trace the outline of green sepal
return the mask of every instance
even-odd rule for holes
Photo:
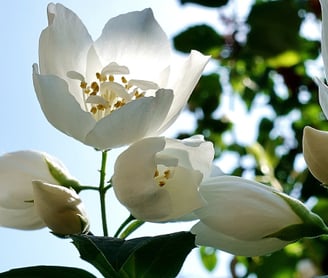
[[[303,220],[303,223],[295,224],[285,227],[282,229],[266,236],[263,238],[268,238],[272,237],[277,238],[281,240],[288,241],[296,241],[304,237],[317,237],[328,233],[328,228],[320,216],[312,212],[305,207],[303,203],[288,196],[279,192],[274,192],[279,196],[285,201],[294,212],[296,214]]]
[[[50,173],[55,180],[57,180],[59,184],[63,186],[69,188],[73,188],[78,194],[80,190],[80,185],[77,180],[70,179],[63,173],[61,169],[58,168],[45,158],[45,161],[48,167]]]
[[[301,223],[303,224],[296,224],[288,226],[282,229],[277,232],[270,234],[264,237],[265,238],[277,238],[281,240],[291,242],[296,241],[304,237],[316,237],[321,235],[325,233],[320,227],[313,225],[305,224]]]

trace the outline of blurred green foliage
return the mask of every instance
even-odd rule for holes
[[[201,9],[216,9],[219,15],[217,25],[209,26],[205,24],[191,26],[173,38],[175,49],[186,54],[195,49],[212,56],[215,66],[213,70],[202,77],[189,102],[188,108],[197,120],[197,126],[191,134],[181,134],[177,137],[183,137],[201,133],[214,143],[218,160],[226,154],[232,155],[237,158],[229,174],[240,175],[250,175],[262,182],[279,188],[304,202],[313,202],[313,208],[328,224],[328,192],[308,171],[302,161],[302,135],[304,126],[309,125],[320,130],[328,130],[328,122],[324,117],[318,102],[318,90],[310,70],[311,62],[323,76],[323,69],[313,62],[320,59],[320,38],[312,39],[301,31],[304,24],[310,20],[317,24],[317,33],[320,29],[321,10],[319,0],[278,0],[274,1],[262,0],[254,1],[246,17],[238,17],[236,1],[179,0],[181,4],[196,5]],[[263,277],[268,278],[303,277],[298,270],[303,262],[311,262],[319,275],[328,274],[328,238],[305,239],[269,256],[251,258],[235,257],[231,262],[231,277]],[[230,99],[230,103],[239,102],[247,112],[239,117],[246,117],[263,107],[271,113],[257,113],[257,121],[244,122],[244,132],[251,132],[255,126],[254,140],[245,143],[242,139],[245,134],[236,129],[235,119],[229,115],[223,97]],[[202,260],[205,268],[212,271],[215,260],[212,253],[207,255],[204,250],[200,249]],[[232,105],[229,111],[238,117],[238,113]],[[236,270],[241,267],[244,269],[241,274]],[[252,163],[243,163],[246,159]]]

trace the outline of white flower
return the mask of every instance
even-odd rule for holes
[[[327,169],[328,163],[328,132],[317,130],[308,126],[306,126],[303,131],[303,152],[304,158],[309,169],[313,176],[323,183],[328,185],[328,173]]]
[[[52,184],[60,184],[54,175],[63,181],[65,176],[67,180],[71,180],[71,182],[77,182],[71,176],[63,164],[57,159],[43,152],[31,151],[17,151],[0,156],[0,226],[27,230],[45,227],[46,225],[35,207],[34,202],[35,197],[33,191],[32,180],[40,180]]]
[[[133,216],[142,220],[156,222],[177,220],[189,214],[194,210],[204,205],[204,202],[198,191],[199,186],[203,178],[210,175],[214,151],[212,144],[209,142],[205,142],[202,136],[194,136],[184,140],[169,139],[162,137],[147,138],[133,144],[117,158],[114,169],[114,174],[112,178],[114,191],[119,201],[128,208]]]
[[[154,18],[150,8],[139,12],[132,12],[110,19],[105,26],[99,39],[93,41],[84,25],[74,13],[60,4],[48,4],[48,27],[44,29],[40,37],[39,48],[39,67],[35,64],[33,68],[33,80],[36,93],[42,109],[49,122],[62,132],[86,144],[99,149],[107,149],[126,145],[148,136],[158,135],[171,125],[183,108],[209,59],[196,51],[192,51],[189,57],[181,63],[170,65],[171,50],[167,37]]]
[[[328,138],[328,132],[324,131],[320,131],[308,126],[304,128],[303,137],[303,151],[304,157],[310,171],[317,179],[323,183],[328,184],[328,174],[327,170],[328,160],[328,150],[327,146]],[[327,80],[328,74],[328,2],[326,1],[320,0],[321,7],[322,11],[322,27],[321,46],[326,78]],[[323,112],[326,118],[328,118],[328,87],[324,81],[316,77],[316,82],[319,88],[319,102]]]
[[[307,210],[302,203],[268,186],[238,177],[228,176],[218,176],[206,180],[200,188],[200,192],[203,198],[207,201],[207,205],[194,212],[200,220],[192,229],[191,232],[196,235],[196,244],[201,245],[214,247],[236,255],[249,256],[258,256],[274,252],[295,241],[303,237],[313,237],[327,232],[327,228],[319,217]]]
[[[72,189],[39,181],[33,181],[34,205],[40,217],[53,232],[60,235],[79,234],[88,232],[89,228],[88,219],[82,202],[78,194]]]

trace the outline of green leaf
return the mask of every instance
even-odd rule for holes
[[[188,232],[179,232],[175,233],[153,237],[145,237],[126,240],[108,237],[101,237],[85,235],[77,235],[71,236],[75,245],[81,254],[81,258],[92,264],[106,277],[141,277],[145,278],[160,277],[175,277],[179,272],[187,255],[195,246],[194,242],[195,240],[194,235]]]
[[[271,1],[259,3],[254,5],[247,21],[250,27],[250,31],[247,40],[247,46],[252,53],[266,57],[272,57],[289,50],[298,50],[300,45],[299,31],[301,23],[301,19],[297,8],[292,1],[281,0],[279,1]]]
[[[105,277],[109,277],[118,278],[117,272],[115,270],[109,262],[104,254],[98,246],[97,248],[97,244],[92,241],[90,237],[97,239],[101,244],[101,238],[104,238],[103,243],[107,238],[105,237],[96,237],[84,235],[72,235],[73,242],[77,249],[78,249],[82,259],[86,260],[99,270]],[[108,238],[109,243],[111,243],[110,238]],[[113,240],[113,247],[115,244]]]
[[[149,238],[149,240],[135,252],[123,266],[122,270],[130,276],[127,277],[133,277],[137,278],[141,277],[146,278],[151,278],[155,277],[162,278],[176,277],[182,266],[186,257],[195,246],[195,236],[188,232],[179,232],[176,233]]]
[[[6,272],[0,273],[0,278],[45,278],[43,277],[52,278],[93,278],[97,277],[84,270],[76,268],[69,267],[53,266],[32,266],[34,267],[19,268],[10,270]]]
[[[198,25],[190,27],[186,30],[175,36],[173,40],[175,48],[180,51],[185,53],[189,53],[193,49],[197,50],[205,54],[214,55],[212,56],[217,57],[224,42],[223,38],[211,27],[207,25],[203,24],[204,25]]]

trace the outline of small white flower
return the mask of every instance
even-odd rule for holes
[[[171,52],[169,41],[163,31],[154,18],[151,9],[123,14],[109,20],[105,26],[101,35],[97,40],[93,41],[87,30],[79,18],[70,10],[59,4],[48,4],[48,27],[44,29],[40,37],[39,50],[39,69],[36,63],[33,67],[33,80],[36,93],[42,109],[49,122],[62,132],[86,144],[99,149],[108,149],[130,144],[144,137],[158,135],[171,125],[185,105],[203,70],[210,58],[192,50],[189,57],[181,63],[170,64]]]
[[[55,169],[68,179],[76,182],[71,176],[63,164],[57,159],[43,152],[31,151],[17,151],[0,156],[0,226],[28,230],[41,228],[46,226],[38,211],[35,208],[34,201],[34,197],[32,185],[32,180],[41,180],[48,183],[54,184],[58,184],[58,182],[49,171],[49,167],[51,164],[52,169]]]
[[[198,191],[199,186],[203,179],[211,174],[214,152],[213,145],[209,142],[205,142],[202,136],[194,136],[184,140],[177,140],[161,137],[147,138],[133,144],[117,158],[114,169],[114,174],[112,178],[114,191],[119,201],[128,208],[133,216],[142,220],[155,222],[180,220],[196,209],[204,205],[204,201]]]

